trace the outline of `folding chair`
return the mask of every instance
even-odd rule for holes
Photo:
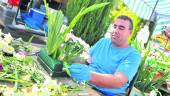
[[[137,79],[139,74],[138,71],[137,71],[135,75],[129,85],[127,89],[126,96],[129,96],[133,87],[134,87],[135,82]]]

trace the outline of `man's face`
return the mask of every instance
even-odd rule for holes
[[[128,37],[130,36],[131,32],[130,28],[130,24],[128,20],[118,19],[112,24],[112,30],[111,35],[112,43],[113,43],[119,47],[120,47],[124,46],[128,44]]]

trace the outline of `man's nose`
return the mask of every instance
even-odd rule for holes
[[[118,34],[119,29],[117,28],[113,28],[112,33],[113,34]]]

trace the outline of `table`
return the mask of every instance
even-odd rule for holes
[[[31,37],[34,36],[33,40],[32,41],[33,43],[40,44],[45,44],[46,37],[45,36],[45,32],[41,31],[42,30],[38,30],[28,29],[30,30],[25,29],[24,25],[7,25],[3,30],[3,31],[5,34],[10,33],[13,38],[21,38],[25,41],[28,42]]]
[[[90,85],[86,85],[85,87],[80,87],[83,89],[80,91],[78,91],[74,93],[70,91],[71,92],[67,95],[69,96],[100,96],[100,93],[99,93],[93,89],[92,88]],[[38,64],[40,69],[41,70],[42,70],[44,75],[46,79],[55,80],[57,81],[55,82],[62,83],[66,84],[64,83],[71,84],[76,84],[76,82],[74,82],[71,78],[67,77],[59,77],[51,78],[49,75],[45,70],[45,68],[44,70],[40,64]],[[33,50],[37,50],[35,51],[42,49],[40,48],[44,47],[44,45],[34,44],[33,45]]]
[[[75,82],[70,78],[66,77],[59,77],[51,78],[47,73],[44,68],[43,69],[37,61],[37,63],[33,63],[37,65],[36,70],[33,71],[35,71],[37,70],[42,74],[44,78],[44,82],[37,84],[39,83],[29,83],[29,87],[24,87],[23,87],[16,91],[18,92],[16,93],[17,95],[20,89],[23,95],[19,94],[18,96],[51,96],[52,95],[47,95],[50,92],[52,92],[48,90],[56,89],[58,93],[58,89],[59,90],[65,94],[68,94],[63,96],[100,96],[98,92],[94,91],[89,85],[84,86],[80,85]],[[19,79],[11,79],[16,81],[7,81],[9,80],[2,81],[1,79],[0,86],[0,95],[2,91],[4,96],[11,96],[13,95],[15,91],[14,90],[18,89],[16,86],[17,80],[20,80],[20,85],[22,79],[22,85],[25,86],[26,82],[28,83],[30,80],[30,74],[21,75],[21,73],[17,76],[23,76],[27,78],[26,80],[25,78]],[[41,48],[45,46],[46,45],[36,44],[32,43],[33,47],[33,52],[38,52]],[[32,69],[33,70],[35,68],[31,66],[30,65],[29,68],[25,69],[24,66],[28,66],[29,65],[23,65],[24,71],[21,72],[26,72],[31,71],[30,68]],[[66,88],[70,88],[70,89],[67,89],[67,91],[63,91],[65,90],[59,85],[64,84],[68,86],[69,86],[69,87],[63,87]],[[44,92],[41,94],[46,94],[44,95],[35,95],[39,93],[40,92]],[[33,59],[36,60],[36,55],[32,55]],[[0,75],[1,77],[4,73],[0,71]],[[60,95],[53,95],[52,96],[62,96]],[[16,77],[16,75],[13,75],[13,77]],[[70,84],[72,85],[71,88],[70,87]],[[46,90],[45,92],[42,90]],[[75,88],[76,90],[76,91],[74,90]],[[17,85],[18,86],[19,82]],[[19,72],[18,70],[17,72]],[[29,81],[27,81],[28,79]],[[54,92],[56,92],[55,90]]]
[[[81,91],[78,91],[74,93],[70,91],[71,92],[67,95],[69,96],[100,96],[100,93],[99,93],[93,89],[91,89],[93,88],[89,85],[87,83],[85,87],[80,87],[82,88]],[[44,75],[46,79],[51,80],[56,80],[56,82],[61,83],[73,84],[77,85],[78,84],[71,79],[72,78],[66,77],[59,77],[51,78],[47,72],[46,72],[44,68],[42,68],[42,67],[39,63],[38,65],[40,69],[41,70],[42,70]],[[36,51],[37,51],[44,47],[46,45],[32,43],[33,47],[33,50]]]
[[[47,72],[46,72],[44,68],[42,68],[42,67],[36,59],[37,58],[35,54],[39,51],[42,50],[40,49],[46,46],[44,43],[38,44],[40,43],[31,43],[33,47],[32,46],[32,51],[27,55],[32,55],[32,56],[35,60],[37,62],[36,64],[38,69],[35,70],[40,70],[43,75],[45,79],[45,82],[40,86],[44,86],[44,83],[48,81],[50,87],[50,84],[54,84],[51,82],[55,82],[56,85],[51,85],[54,86],[58,86],[60,83],[65,84],[70,84],[79,85],[70,78],[66,77],[59,77],[51,78]],[[92,86],[86,85],[85,87],[81,87],[81,90],[77,91],[69,91],[67,96],[99,96],[101,95],[90,87]],[[1,92],[6,93],[10,93],[14,92],[15,88],[15,84],[13,82],[11,83],[7,81],[5,81],[5,82],[1,80],[0,85],[0,95],[1,93]],[[26,87],[22,88],[22,91],[26,91],[26,95],[28,93],[29,95],[27,96],[39,96],[37,95],[33,95],[32,91],[33,93],[35,90],[35,89],[34,85],[30,87]],[[4,95],[7,96],[12,96],[10,95]],[[2,75],[0,72],[0,76]],[[26,79],[21,79],[24,80]],[[48,96],[50,95],[45,95]],[[28,66],[27,64],[26,66]],[[27,71],[29,71],[28,69]],[[27,77],[26,75],[25,77]],[[15,80],[17,80],[16,78]],[[36,83],[35,85],[37,85]],[[22,94],[21,96],[23,96]],[[32,69],[32,66],[31,67]],[[25,73],[25,70],[24,71]],[[3,89],[4,88],[6,89]]]

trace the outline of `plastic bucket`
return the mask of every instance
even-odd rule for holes
[[[37,24],[41,25],[43,22],[46,14],[44,14],[46,13],[39,10],[40,9],[31,8],[30,11],[29,15],[30,15],[32,19],[34,19],[37,23]]]

